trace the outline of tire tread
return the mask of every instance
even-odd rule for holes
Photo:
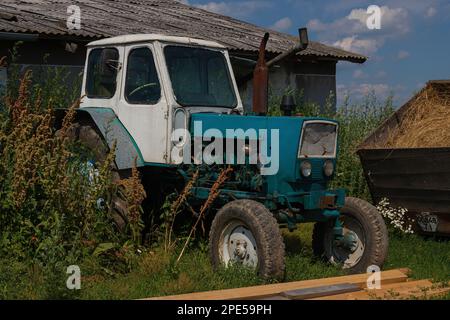
[[[231,216],[244,221],[248,227],[252,228],[252,232],[256,229],[261,236],[258,242],[263,246],[263,250],[258,250],[259,270],[259,275],[265,278],[283,279],[285,274],[285,245],[277,222],[270,211],[262,204],[253,200],[236,200],[227,204],[219,210],[214,219],[210,231],[210,257],[214,267],[218,267],[221,264],[219,255],[218,246],[220,235],[224,227]],[[259,237],[254,234],[255,238]]]

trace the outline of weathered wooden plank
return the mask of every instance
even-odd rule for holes
[[[286,301],[290,301],[291,299],[281,295],[272,295],[274,296],[270,296],[264,297],[258,300],[275,300]]]
[[[325,296],[342,294],[352,292],[361,291],[361,286],[349,283],[343,283],[341,284],[331,285],[300,289],[283,292],[280,294],[290,299],[299,300],[309,299],[321,297]]]
[[[361,288],[366,288],[368,274],[358,274],[345,276],[311,280],[300,281],[284,283],[264,285],[250,287],[203,292],[170,296],[150,298],[152,300],[223,300],[246,299],[258,299],[272,296],[276,296],[286,291],[330,285],[335,285],[345,283],[357,285]],[[393,283],[404,282],[407,280],[408,269],[395,269],[381,272],[381,281],[382,285]]]
[[[381,289],[376,289],[370,290],[366,289],[358,292],[340,294],[321,297],[310,299],[313,300],[361,300],[384,299],[397,299],[420,298],[430,297],[442,294],[450,291],[450,287],[442,288],[434,287],[433,283],[429,280],[418,280],[416,281],[407,281],[407,282],[382,285]]]

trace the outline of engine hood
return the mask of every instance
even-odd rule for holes
[[[267,136],[268,149],[267,155],[274,159],[276,156],[278,162],[275,174],[270,174],[265,177],[272,192],[275,193],[279,191],[288,192],[304,191],[324,188],[326,181],[322,173],[324,159],[307,159],[313,163],[313,175],[309,181],[305,181],[300,174],[300,165],[303,160],[298,157],[303,125],[305,121],[311,120],[337,123],[338,122],[322,118],[300,117],[274,117],[231,115],[207,113],[191,114],[190,125],[190,130],[193,137],[197,137],[210,138],[220,131],[224,138],[227,138],[227,130],[242,130],[247,133],[251,130],[256,133],[258,140],[264,132]]]

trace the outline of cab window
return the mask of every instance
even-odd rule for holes
[[[103,48],[101,49],[95,49],[91,51],[89,56],[86,86],[86,93],[88,98],[107,99],[114,97],[117,86],[117,72],[119,64],[119,53],[117,49],[113,48]]]
[[[219,51],[201,48],[180,46],[166,46],[164,50],[165,55],[172,86],[177,102],[183,106],[198,106],[221,107],[234,108],[237,104],[237,100],[234,89],[226,58],[223,53]]]
[[[161,88],[152,52],[150,49],[145,47],[146,48],[138,48],[131,51],[128,57],[128,62],[125,89],[125,97],[129,104],[155,104],[161,99]]]

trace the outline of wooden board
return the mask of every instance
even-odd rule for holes
[[[445,285],[434,284],[429,280],[408,280],[409,269],[396,269],[381,272],[381,288],[377,289],[368,289],[366,283],[368,275],[364,274],[292,282],[249,287],[196,293],[162,297],[150,298],[156,300],[236,300],[240,299],[259,300],[363,300],[381,299],[385,300],[398,299],[426,299],[432,297],[439,297],[450,292],[450,282]]]
[[[289,299],[294,300],[300,300],[309,299],[327,296],[343,294],[351,292],[361,291],[361,287],[358,285],[347,283],[332,285],[315,287],[311,288],[298,289],[284,292],[281,293],[281,295]]]
[[[280,296],[282,292],[324,286],[329,286],[347,283],[359,286],[361,289],[366,288],[367,274],[352,275],[319,279],[292,282],[257,286],[241,288],[220,290],[187,294],[150,298],[152,300],[225,300],[248,299],[258,299],[276,296]],[[409,271],[408,269],[396,269],[381,272],[381,284],[385,285],[393,283],[405,282],[407,280]]]
[[[311,299],[314,300],[366,300],[381,299],[385,300],[402,299],[409,299],[416,298],[421,299],[433,296],[438,296],[450,291],[450,287],[444,288],[436,287],[430,280],[419,280],[415,281],[411,281],[400,283],[389,284],[384,286],[380,289],[375,289],[371,290],[365,289],[358,292],[346,293]]]

